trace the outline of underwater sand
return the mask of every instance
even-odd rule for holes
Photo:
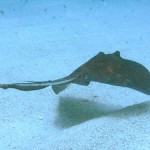
[[[119,49],[122,57],[136,61],[144,65],[150,70],[150,14],[150,2],[147,0],[120,1],[102,0],[77,0],[75,1],[61,0],[42,1],[38,0],[6,0],[0,2],[0,83],[10,83],[27,81],[32,80],[51,80],[60,78],[69,74],[75,69],[95,55],[100,51],[107,53],[112,53]],[[25,92],[12,89],[6,90],[0,89],[0,150],[128,150],[150,150],[150,97],[134,90],[97,83],[92,83],[88,86],[72,85],[59,95],[55,95],[50,87],[37,91]]]

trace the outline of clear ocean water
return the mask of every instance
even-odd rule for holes
[[[140,63],[150,70],[150,11],[150,0],[135,0],[129,1],[115,0],[60,0],[0,0],[0,84],[6,83],[7,84],[29,81],[43,81],[59,79],[66,76],[94,56],[100,52],[109,53],[120,51],[122,57],[128,59],[133,60]],[[82,86],[73,84],[57,96],[50,87],[39,90],[26,92],[13,89],[4,90],[0,88],[0,150],[98,150],[127,150],[150,150],[150,102],[149,95],[127,88],[120,87],[92,82],[89,86]]]

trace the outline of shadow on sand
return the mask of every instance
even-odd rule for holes
[[[55,121],[56,125],[61,128],[69,128],[69,127],[77,125],[87,121],[91,119],[98,118],[106,116],[124,118],[130,117],[132,116],[133,117],[144,114],[145,113],[150,113],[150,101],[148,101],[138,104],[130,106],[124,108],[120,108],[115,106],[110,106],[102,104],[95,102],[90,101],[85,99],[69,97],[60,97],[58,108],[58,115]]]

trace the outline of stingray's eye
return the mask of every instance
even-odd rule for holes
[[[120,52],[118,51],[117,50],[114,54],[114,56],[119,57],[120,57]]]
[[[103,57],[105,56],[105,53],[104,52],[100,52],[99,55]]]
[[[103,60],[105,57],[105,53],[101,52],[99,52],[94,58],[94,60],[95,62],[101,60]]]

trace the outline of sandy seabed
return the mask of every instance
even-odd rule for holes
[[[150,69],[150,25],[150,2],[147,0],[120,1],[102,0],[78,0],[74,1],[64,0],[60,1],[56,0],[45,1],[35,0],[22,1],[16,0],[6,0],[0,2],[0,83],[10,83],[28,81],[33,80],[37,81],[58,79],[67,75],[99,52],[112,53],[117,50],[121,51],[121,56],[138,62]],[[24,92],[11,89],[7,90],[0,89],[0,149],[5,150],[101,150],[150,150],[150,98],[146,95],[130,89],[95,83],[92,83],[87,87],[76,85],[72,85],[59,95],[55,95],[50,87],[38,91]]]

